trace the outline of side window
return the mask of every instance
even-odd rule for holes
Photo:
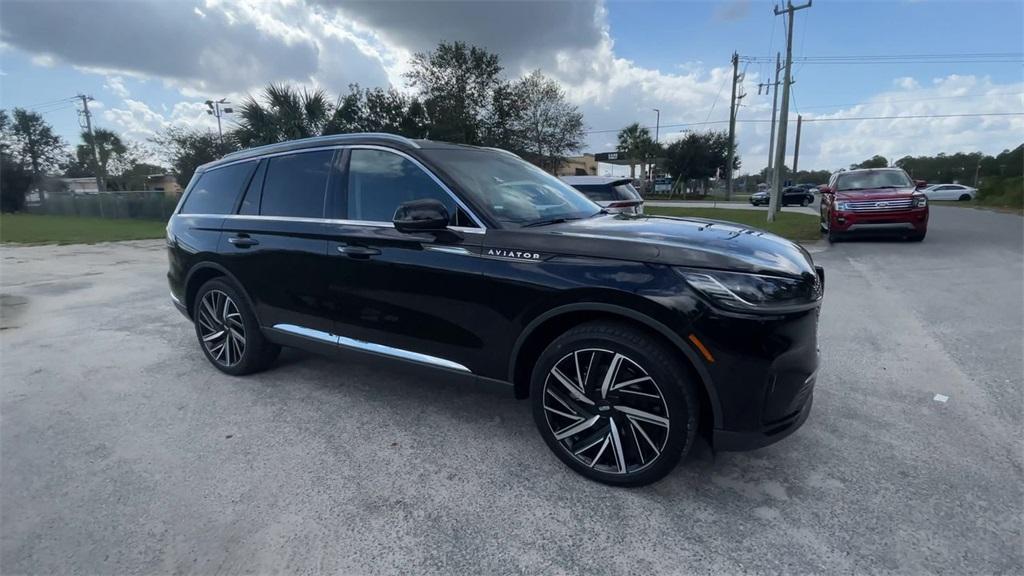
[[[324,200],[334,155],[334,150],[307,152],[268,158],[258,214],[274,216],[320,218],[324,217]]]
[[[391,222],[398,206],[407,201],[430,198],[440,200],[452,216],[453,224],[463,224],[456,211],[456,204],[449,194],[415,163],[397,154],[381,150],[353,149],[350,155],[347,191],[347,219],[378,222]]]
[[[244,195],[238,214],[247,215],[258,215],[263,184],[264,179],[268,162],[262,161],[251,180]]]
[[[207,171],[202,174],[189,193],[181,209],[181,214],[228,214],[232,213],[239,194],[248,181],[256,166],[257,162],[245,162]]]

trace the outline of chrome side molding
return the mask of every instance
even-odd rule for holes
[[[357,350],[379,354],[463,372],[472,373],[469,369],[463,365],[449,360],[433,356],[374,343],[367,342],[291,324],[277,324],[272,327],[277,330],[333,344],[339,346]]]

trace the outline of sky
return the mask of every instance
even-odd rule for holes
[[[462,40],[499,54],[510,80],[537,68],[558,81],[583,113],[587,129],[585,152],[613,151],[617,129],[636,121],[651,128],[663,143],[681,137],[685,131],[727,130],[732,52],[740,53],[743,97],[738,114],[737,137],[743,172],[759,172],[767,163],[772,98],[758,83],[772,81],[774,54],[785,49],[785,22],[768,1],[662,2],[598,0],[559,1],[233,0],[0,0],[0,108],[24,107],[40,112],[70,144],[79,143],[78,94],[92,95],[93,125],[120,132],[128,140],[144,143],[171,125],[216,129],[216,120],[206,114],[204,100],[224,98],[236,103],[273,81],[323,88],[333,95],[347,92],[348,83],[410,90],[404,79],[410,56],[445,41]],[[834,170],[880,153],[893,161],[903,156],[980,151],[991,155],[1024,143],[1024,2],[818,0],[794,17],[792,101],[787,163],[791,163],[796,114],[804,116],[799,167]],[[925,118],[844,120],[879,116],[929,116]],[[953,114],[1016,114],[1012,115],[957,117]]]

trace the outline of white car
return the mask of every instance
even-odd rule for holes
[[[633,185],[629,178],[615,177],[583,176],[562,176],[561,180],[573,187],[610,212],[615,213],[642,214],[644,201]]]
[[[940,200],[969,201],[975,199],[978,189],[958,184],[935,184],[920,190],[926,195],[929,200]]]

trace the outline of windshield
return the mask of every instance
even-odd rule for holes
[[[875,171],[852,172],[839,175],[836,187],[838,191],[885,188],[911,188],[915,185],[902,170],[879,170]]]
[[[601,207],[573,188],[535,166],[507,153],[488,150],[458,149],[427,149],[422,152],[439,165],[452,177],[477,205],[488,211],[492,217],[502,223],[520,226],[551,220],[587,218],[601,211]]]

